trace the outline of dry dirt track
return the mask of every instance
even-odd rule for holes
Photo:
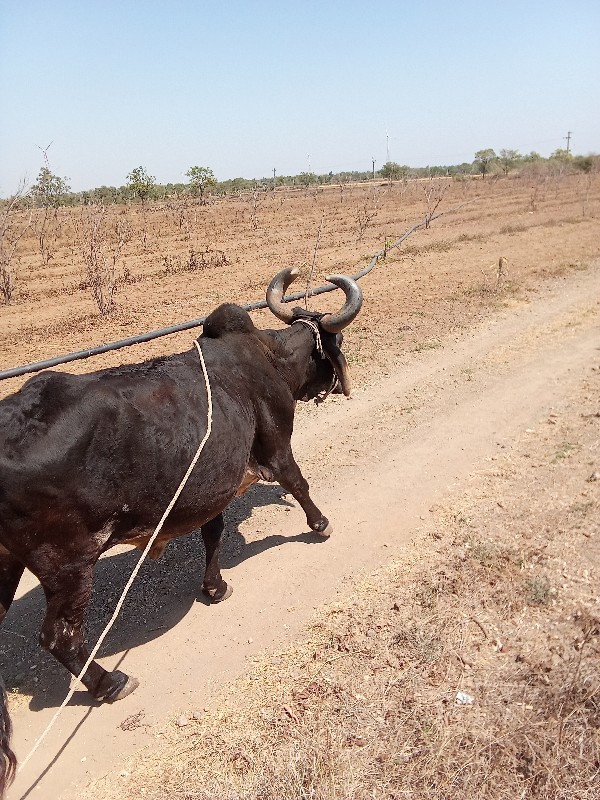
[[[422,516],[498,450],[556,405],[587,370],[600,364],[600,263],[583,272],[573,273],[542,290],[533,300],[504,311],[461,337],[443,340],[442,348],[411,354],[397,371],[358,393],[352,401],[330,400],[322,408],[303,408],[298,417],[294,451],[311,483],[313,495],[334,523],[334,537],[319,544],[307,532],[302,513],[273,487],[260,486],[230,512],[224,564],[235,591],[229,602],[212,608],[195,601],[196,575],[202,558],[194,536],[172,545],[160,562],[146,566],[126,610],[103,651],[104,666],[119,667],[141,678],[136,693],[116,705],[90,708],[86,694],[80,692],[14,786],[8,797],[75,798],[90,779],[119,768],[121,755],[152,742],[163,723],[185,709],[202,709],[211,705],[211,688],[238,673],[255,653],[294,638],[315,607],[342,589],[358,571],[371,569],[410,548]],[[30,708],[20,707],[14,714],[17,754],[23,759],[65,695],[68,681],[35,644],[43,600],[32,580],[25,583],[5,625],[14,635],[13,657],[36,665],[39,683]],[[111,611],[128,566],[136,559],[124,552],[104,558],[99,570],[90,639]],[[145,725],[136,728],[131,719],[141,711]]]

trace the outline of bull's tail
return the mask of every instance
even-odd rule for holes
[[[6,692],[1,676],[0,679],[0,798],[4,798],[5,790],[13,780],[16,768],[16,758],[10,746],[10,742],[12,727],[8,710]]]

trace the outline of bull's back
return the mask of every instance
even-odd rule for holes
[[[15,553],[14,530],[19,529],[22,542],[34,539],[37,531],[45,530],[45,539],[72,538],[91,531],[105,538],[113,533],[122,539],[129,530],[143,530],[154,526],[170,501],[208,428],[207,392],[197,356],[191,360],[185,356],[78,376],[48,372],[29,380],[19,392],[0,403],[0,540]],[[212,371],[212,433],[168,523],[174,531],[193,529],[219,513],[236,493],[245,473],[255,435],[254,407],[230,369],[224,375],[216,363]]]

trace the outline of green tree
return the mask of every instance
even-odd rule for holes
[[[189,180],[189,184],[191,192],[194,196],[199,196],[201,201],[204,201],[204,196],[205,192],[217,188],[217,181],[212,170],[206,167],[193,166],[185,173]]]
[[[65,195],[70,191],[70,186],[66,183],[67,179],[63,179],[53,174],[47,166],[43,166],[40,170],[37,180],[30,190],[29,194],[35,201],[46,208],[58,208],[62,203]]]
[[[565,162],[571,162],[573,158],[572,154],[568,151],[562,148],[558,148],[550,155],[550,159],[558,160]]]
[[[308,186],[316,182],[317,182],[317,178],[315,174],[311,172],[301,172],[298,177],[299,182],[304,186]]]
[[[490,167],[497,159],[494,149],[488,148],[476,152],[474,158],[474,163],[484,179]]]
[[[144,167],[140,166],[132,170],[126,177],[127,183],[127,187],[132,193],[134,197],[138,197],[143,203],[152,195],[156,185],[156,180],[154,176],[150,176]]]
[[[517,164],[521,161],[521,156],[518,150],[510,149],[501,149],[499,155],[499,161],[504,175],[507,175],[511,169],[514,169]]]
[[[580,170],[587,174],[591,173],[594,167],[594,156],[590,155],[586,156],[574,156],[573,163],[576,169]]]
[[[408,173],[408,166],[402,166],[395,162],[386,162],[379,171],[379,174],[384,178],[390,181],[402,179],[406,177]]]

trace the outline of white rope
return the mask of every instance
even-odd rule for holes
[[[322,345],[321,336],[319,326],[314,320],[312,320],[301,318],[297,318],[292,324],[300,323],[308,327],[312,331],[315,338],[315,342],[316,348],[321,358],[326,358],[325,352]]]
[[[212,399],[210,383],[202,351],[199,342],[195,340],[199,355],[206,385],[208,410],[207,431],[198,448],[194,457],[173,497],[150,538],[128,581],[116,606],[112,616],[102,633],[81,671],[74,681],[66,697],[41,735],[37,740],[28,755],[21,763],[18,769],[18,773],[23,769],[41,744],[80,684],[83,676],[92,662],[104,640],[115,622],[126,597],[146,557],[172,509],[177,501],[189,478],[211,433],[212,425]]]

